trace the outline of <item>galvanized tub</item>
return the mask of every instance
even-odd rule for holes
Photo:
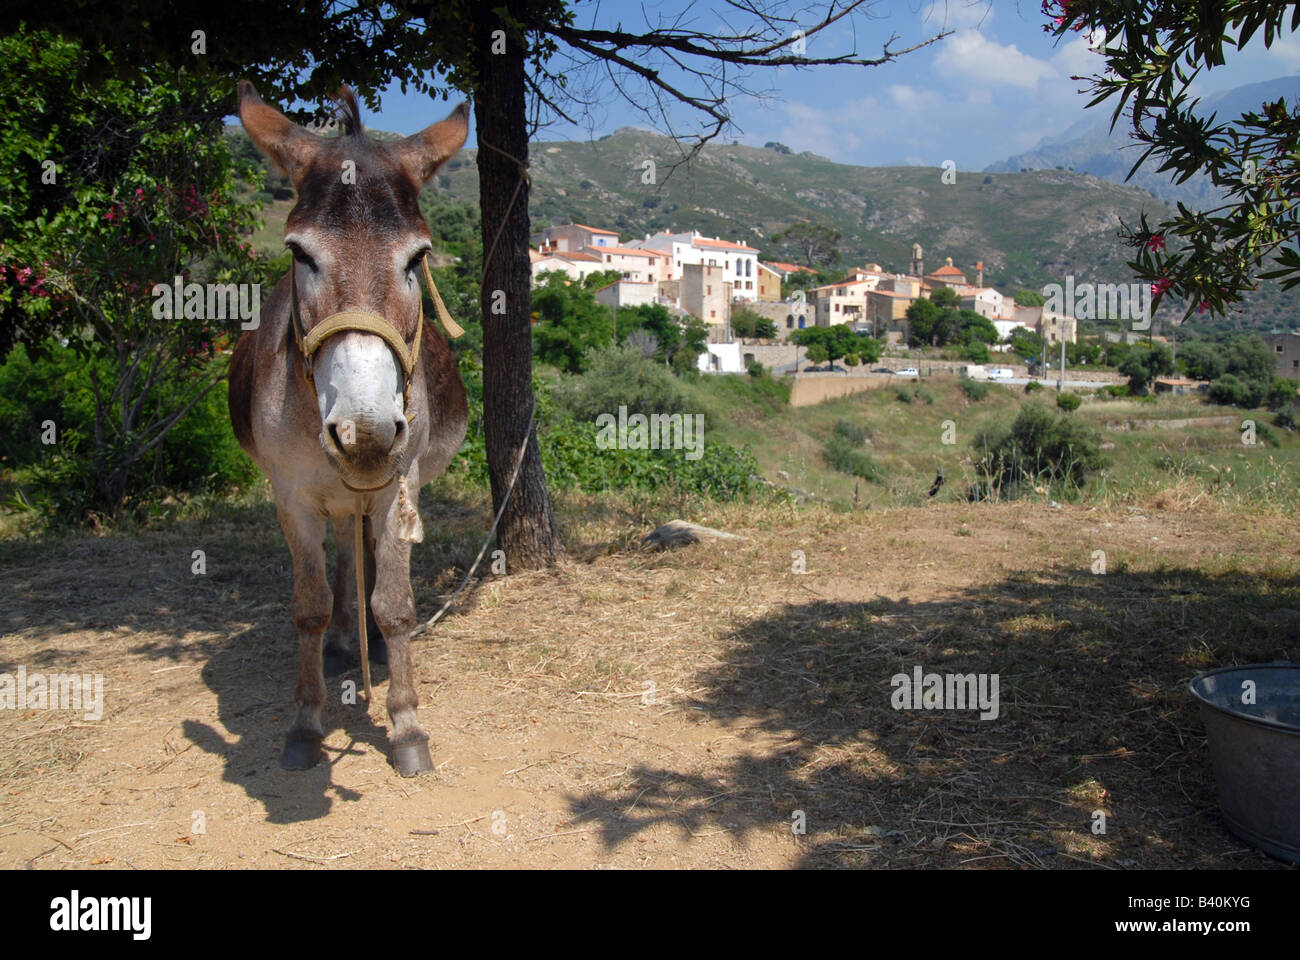
[[[1188,686],[1198,702],[1207,734],[1222,814],[1231,832],[1270,855],[1294,863],[1300,863],[1300,663],[1283,663],[1223,667],[1197,676]],[[1254,681],[1254,704],[1242,702],[1245,681]]]

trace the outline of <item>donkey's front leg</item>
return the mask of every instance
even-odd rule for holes
[[[389,687],[387,705],[393,728],[390,736],[391,762],[400,775],[407,777],[432,770],[433,766],[427,744],[429,736],[417,721],[418,698],[415,687],[413,661],[410,639],[415,623],[415,604],[410,579],[410,543],[398,538],[394,510],[373,519],[376,580],[372,595],[372,602],[375,619],[388,644]]]
[[[323,738],[321,714],[325,699],[325,686],[322,658],[322,639],[331,617],[332,595],[326,579],[325,560],[325,521],[321,515],[296,503],[277,504],[281,524],[293,557],[294,577],[293,618],[299,634],[298,676],[295,699],[298,709],[294,723],[287,735],[280,766],[288,770],[303,770],[313,768],[322,757],[321,745]]]

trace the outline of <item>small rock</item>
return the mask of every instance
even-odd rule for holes
[[[722,540],[745,540],[745,537],[679,520],[671,520],[643,538],[642,544],[664,548],[687,545],[702,542]]]

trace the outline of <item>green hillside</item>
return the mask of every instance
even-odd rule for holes
[[[1147,192],[1063,169],[1000,174],[956,171],[955,183],[942,183],[942,169],[923,167],[862,167],[835,163],[816,154],[724,144],[708,144],[690,165],[676,165],[682,153],[673,140],[629,127],[592,142],[542,142],[531,145],[533,184],[530,211],[535,227],[574,221],[617,230],[625,240],[659,230],[692,230],[757,246],[765,258],[798,260],[797,250],[771,242],[771,237],[801,219],[827,225],[842,232],[840,270],[874,261],[888,269],[907,270],[913,241],[924,245],[926,270],[935,269],[948,256],[974,280],[974,263],[985,262],[985,283],[1009,292],[1019,288],[1035,289],[1073,273],[1077,282],[1127,283],[1129,250],[1116,238],[1122,222],[1135,223],[1144,210],[1154,221],[1167,216],[1170,208]],[[1222,328],[1270,329],[1290,326],[1300,314],[1298,295],[1264,283],[1245,311],[1215,324]],[[451,200],[478,204],[476,150],[466,149],[441,170],[435,186]],[[655,161],[655,183],[645,184],[647,159]]]

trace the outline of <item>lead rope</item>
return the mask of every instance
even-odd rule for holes
[[[536,407],[535,395],[523,441],[517,453],[509,482],[488,534],[473,563],[456,589],[439,610],[424,624],[412,632],[411,639],[415,639],[428,630],[444,615],[469,582],[484,556],[487,548],[494,538],[501,518],[507,505],[518,478],[524,454],[528,443],[531,438]]]
[[[371,679],[368,650],[367,613],[366,609],[363,531],[363,509],[362,494],[356,496],[354,541],[359,632],[361,664],[365,698],[368,712],[372,704]]]

